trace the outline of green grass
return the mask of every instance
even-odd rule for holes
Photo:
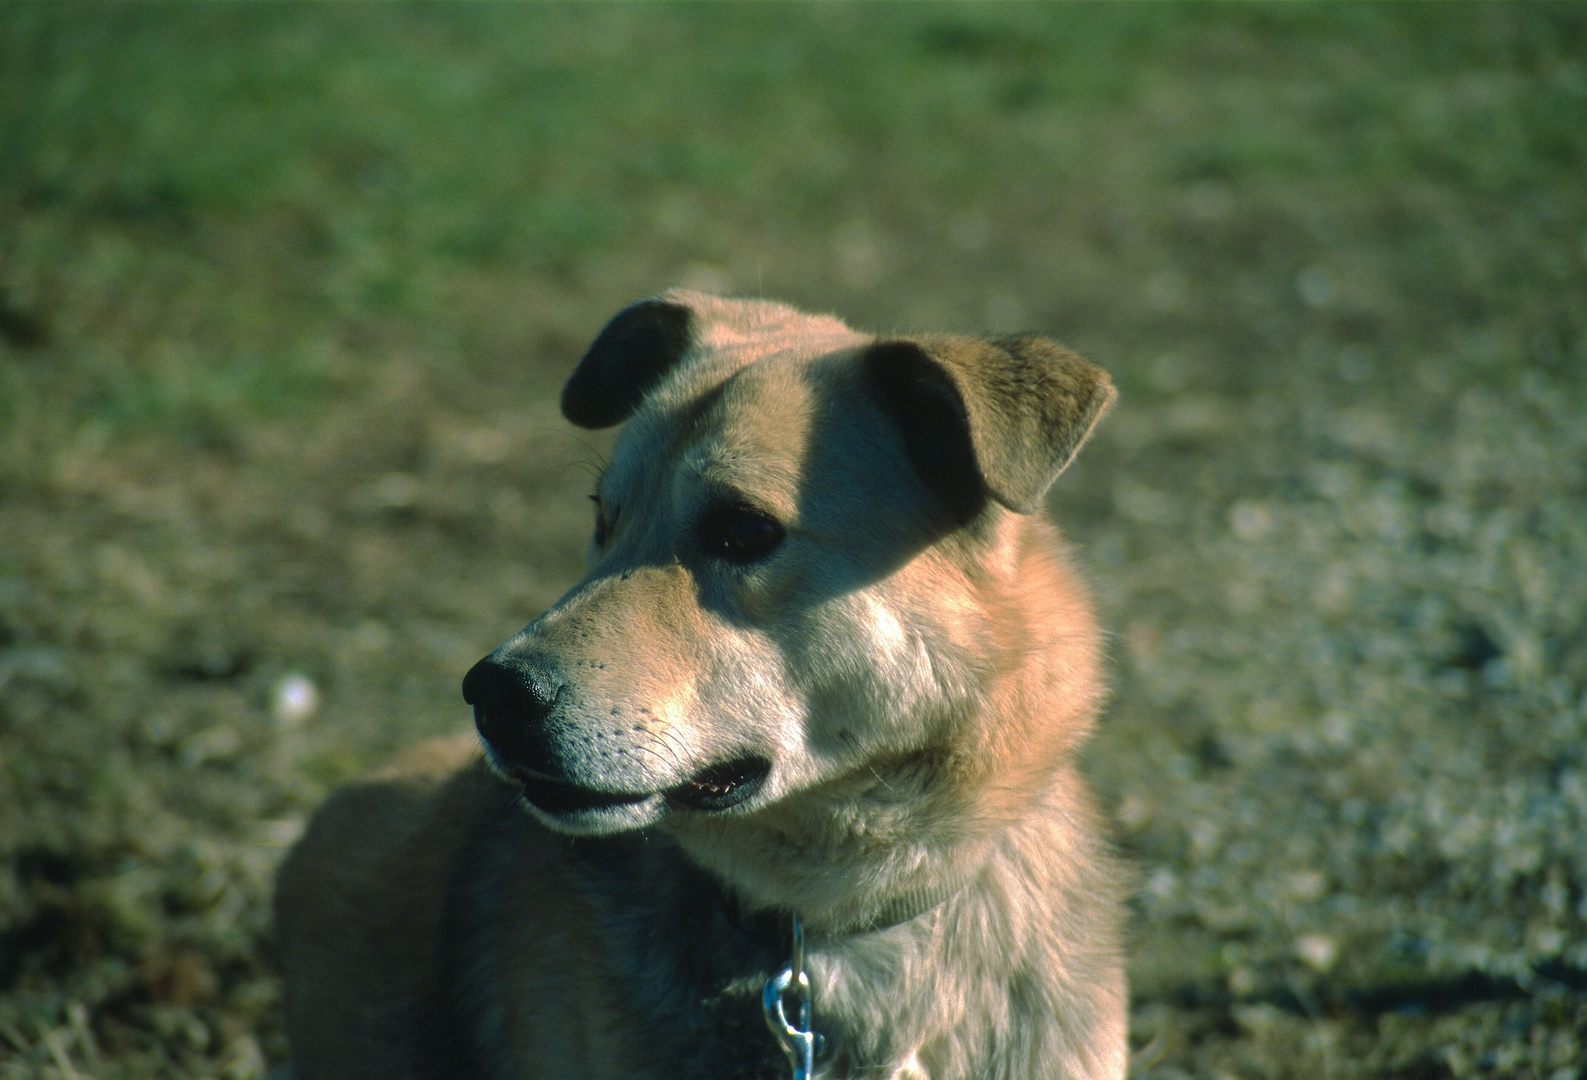
[[[1202,181],[1257,188],[1424,183],[1514,199],[1581,173],[1579,29],[1562,9],[1535,8],[1528,18],[1442,7],[1199,9],[1155,5],[968,8],[602,7],[324,8],[142,6],[91,9],[23,4],[8,7],[0,47],[0,185],[12,223],[3,254],[10,300],[30,311],[61,291],[119,322],[144,322],[128,347],[94,354],[99,326],[48,325],[73,360],[72,422],[215,427],[217,412],[247,416],[337,385],[300,359],[349,316],[410,320],[467,339],[446,293],[461,280],[537,274],[571,278],[654,245],[712,264],[740,257],[745,236],[767,256],[848,218],[949,218],[1014,192],[1036,202]],[[206,358],[191,368],[168,347]]]

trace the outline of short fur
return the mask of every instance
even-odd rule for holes
[[[760,985],[787,961],[786,913],[805,921],[823,1076],[947,1080],[1122,1077],[1125,1069],[1125,992],[1119,953],[1120,879],[1074,759],[1100,704],[1098,629],[1054,530],[1038,516],[1042,496],[1113,399],[1105,373],[1037,337],[876,339],[782,305],[675,291],[623,311],[597,340],[564,391],[564,413],[590,426],[628,421],[597,489],[600,522],[584,580],[479,665],[467,680],[490,766],[463,740],[427,745],[376,777],[335,794],[282,868],[276,905],[289,1032],[299,1078],[783,1078],[788,1069],[759,1016]],[[726,558],[712,543],[709,522],[746,506],[784,532],[754,558]],[[737,803],[705,809],[702,790]]]

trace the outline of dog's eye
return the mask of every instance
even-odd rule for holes
[[[766,557],[780,544],[786,534],[783,526],[764,512],[739,504],[722,504],[708,510],[701,520],[699,528],[701,545],[707,554],[734,563],[750,563]]]

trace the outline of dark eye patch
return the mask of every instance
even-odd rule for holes
[[[741,503],[726,502],[713,505],[701,516],[698,526],[699,541],[702,549],[709,556],[740,565],[751,563],[766,557],[780,545],[786,534],[782,524],[765,512]]]

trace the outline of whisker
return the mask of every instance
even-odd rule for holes
[[[892,794],[897,795],[898,793],[877,771],[873,766],[867,765],[867,767],[872,773],[875,778]]]

